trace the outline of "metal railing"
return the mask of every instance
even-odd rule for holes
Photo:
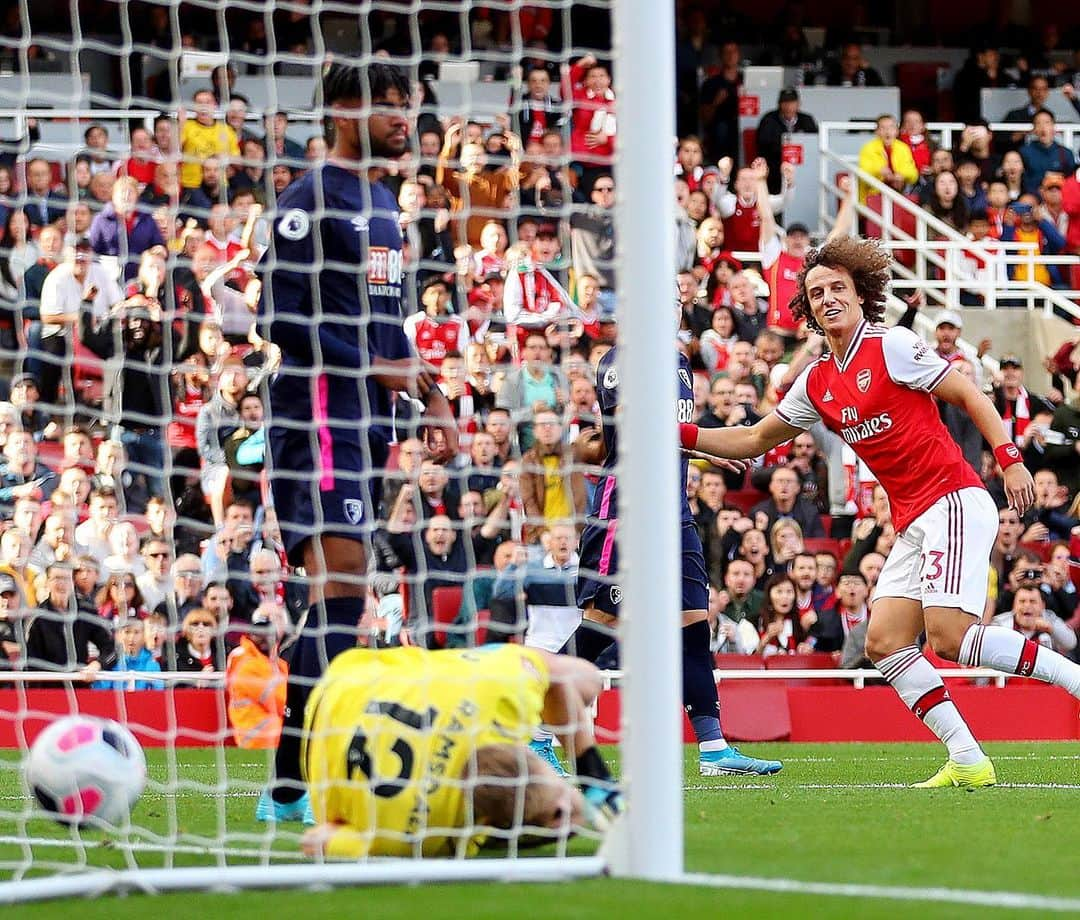
[[[915,253],[914,266],[910,268],[897,260],[893,267],[898,277],[925,291],[927,299],[939,306],[953,308],[959,305],[959,291],[981,294],[985,309],[995,309],[1001,300],[1007,300],[1010,306],[1023,306],[1080,321],[1080,308],[1069,296],[1080,292],[1056,290],[1033,280],[995,280],[1007,276],[1009,266],[1026,265],[1029,279],[1033,278],[1036,266],[1077,265],[1077,257],[1070,255],[1037,255],[1031,245],[1015,241],[974,241],[875,177],[859,169],[857,162],[826,148],[829,133],[826,129],[872,127],[872,122],[823,123],[819,167],[819,217],[822,228],[829,228],[835,221],[831,206],[844,194],[831,180],[831,170],[844,170],[854,179],[848,193],[858,216],[879,226],[883,245],[898,251],[909,250]],[[988,267],[986,278],[968,277],[961,270],[961,254],[973,255]],[[858,202],[857,181],[882,196],[880,213]],[[915,225],[913,234],[897,225],[897,212],[907,213]]]
[[[854,689],[864,689],[867,681],[885,682],[885,678],[875,668],[847,669],[796,669],[775,668],[771,669],[714,669],[713,676],[717,682],[737,680],[764,680],[768,681],[801,680],[841,680],[850,681]],[[962,680],[983,679],[992,680],[997,688],[1005,687],[1008,680],[1019,677],[988,668],[972,668],[939,669],[935,672],[944,680]],[[604,689],[611,689],[625,676],[622,670],[601,671]]]
[[[876,668],[850,669],[794,669],[774,668],[770,669],[715,669],[713,675],[717,682],[736,680],[839,680],[850,681],[855,689],[864,689],[867,681],[880,682],[886,680]],[[224,672],[189,672],[103,671],[94,676],[94,680],[115,683],[154,680],[169,684],[196,681],[215,685],[207,689],[220,689],[225,679]],[[76,683],[81,681],[80,672],[30,671],[3,672],[1,683]],[[984,679],[992,680],[997,687],[1004,687],[1007,681],[1020,676],[980,667],[972,668],[940,669],[936,673],[944,680],[961,680]],[[624,670],[608,670],[600,672],[604,689],[613,689],[624,677]],[[94,689],[91,684],[87,682],[87,689]]]

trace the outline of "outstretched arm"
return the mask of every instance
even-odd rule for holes
[[[693,429],[697,432],[691,444],[684,433],[683,447],[719,457],[735,460],[745,460],[761,456],[771,449],[797,436],[803,429],[788,424],[773,412],[752,426],[736,426],[720,428],[698,428],[694,426],[679,426],[683,432]]]
[[[999,448],[1015,447],[1007,436],[1002,420],[991,400],[969,380],[957,371],[949,371],[933,391],[935,396],[966,411],[986,441],[997,454]],[[1006,495],[1010,505],[1021,517],[1034,502],[1034,487],[1032,475],[1021,461],[1005,467],[1003,474]]]

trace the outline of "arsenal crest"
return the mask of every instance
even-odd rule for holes
[[[864,393],[868,391],[872,381],[872,377],[870,369],[861,369],[856,376],[856,384],[859,391]]]

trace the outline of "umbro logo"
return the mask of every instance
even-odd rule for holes
[[[826,390],[826,391],[822,399],[823,402],[828,402],[833,401],[834,398],[830,390]]]
[[[360,215],[351,219],[350,223],[358,233],[366,233],[369,228],[369,223],[368,218],[362,215]]]

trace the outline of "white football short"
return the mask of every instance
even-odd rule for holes
[[[980,617],[986,604],[990,553],[997,534],[998,518],[996,507],[985,488],[969,487],[945,495],[913,521],[897,539],[880,573],[873,597],[902,597],[918,600],[925,606],[957,608]]]

